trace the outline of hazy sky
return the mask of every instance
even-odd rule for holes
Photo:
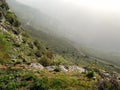
[[[45,4],[49,5],[53,3],[56,4],[57,3],[61,3],[69,5],[74,5],[74,7],[78,7],[85,6],[87,8],[92,8],[102,10],[111,10],[109,11],[114,10],[112,11],[116,10],[114,11],[119,11],[120,7],[120,1],[118,0],[16,0],[25,4],[29,4],[29,5],[33,6],[37,5],[35,6],[39,7],[41,2],[41,4]]]
[[[30,6],[40,10],[42,12],[48,15],[57,19],[67,28],[64,32],[69,32],[68,38],[70,38],[75,41],[83,42],[91,47],[106,49],[112,50],[116,50],[120,51],[120,0],[16,0],[22,3]]]

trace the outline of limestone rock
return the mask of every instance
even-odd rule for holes
[[[73,65],[74,66],[68,66],[68,71],[71,72],[77,72],[82,73],[86,71],[84,68]]]
[[[53,71],[58,67],[56,66],[48,66],[45,68],[49,71]]]
[[[62,65],[59,66],[61,72],[68,72],[68,69],[64,68],[66,67]]]
[[[36,69],[43,70],[44,68],[41,64],[37,63],[32,63],[31,62],[30,67]]]

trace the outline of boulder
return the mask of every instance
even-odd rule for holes
[[[38,63],[31,63],[30,66],[30,68],[42,70],[45,68],[40,64]]]
[[[56,66],[48,66],[45,68],[49,71],[53,71],[58,67]]]
[[[68,72],[68,69],[64,68],[66,67],[62,65],[59,66],[61,72]]]
[[[84,73],[86,70],[84,68],[73,65],[74,66],[68,66],[68,71],[71,72],[75,72]]]

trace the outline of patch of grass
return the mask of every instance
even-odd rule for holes
[[[1,63],[5,63],[9,61],[10,57],[9,55],[11,48],[12,45],[11,42],[7,41],[6,36],[0,33],[0,61]]]
[[[30,90],[48,90],[48,81],[47,77],[43,77],[43,78],[36,80],[34,84],[30,87]]]
[[[23,78],[23,81],[27,81],[36,80],[37,78],[38,77],[31,72],[29,72],[25,74]]]
[[[67,63],[68,64],[67,60],[61,56],[57,54],[55,56],[54,54],[53,62],[54,60],[54,65],[62,65]]]
[[[64,78],[65,79],[61,78],[53,78],[51,81],[51,85],[50,86],[51,88],[59,90],[68,88],[69,84],[68,80]]]
[[[93,80],[88,79],[85,75],[86,74],[77,74],[77,75],[76,77],[76,73],[60,73],[62,72],[52,73],[47,71],[43,71],[39,73],[38,72],[19,69],[18,70],[16,69],[7,69],[5,70],[0,70],[0,90],[22,90],[22,88],[31,90],[97,90],[93,88],[92,88],[95,84],[96,82]]]
[[[40,63],[44,66],[49,66],[53,64],[53,61],[46,56],[42,56],[40,60],[39,59],[39,63]]]

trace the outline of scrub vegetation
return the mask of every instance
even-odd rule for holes
[[[45,45],[44,41],[39,40],[34,38],[34,39],[24,30],[19,21],[16,15],[9,9],[8,4],[4,1],[6,0],[1,0],[0,5],[1,14],[2,14],[0,18],[0,90],[120,90],[120,85],[119,76],[120,76],[118,72],[114,72],[112,70],[108,70],[108,73],[106,68],[97,65],[101,63],[97,62],[91,62],[90,58],[88,56],[80,55],[80,56],[76,58],[75,54],[73,51],[76,49],[70,49],[70,50],[69,54],[65,54],[66,52],[67,51],[58,52]],[[76,60],[79,58],[81,61],[81,63],[76,61],[76,62],[77,63],[73,62],[75,58]]]

